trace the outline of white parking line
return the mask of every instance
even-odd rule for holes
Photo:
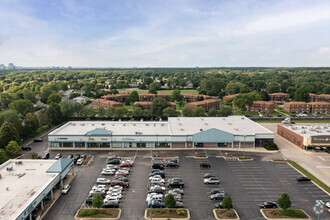
[[[324,161],[327,161],[325,159],[320,156],[318,157]]]

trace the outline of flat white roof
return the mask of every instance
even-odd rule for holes
[[[37,160],[17,159],[15,160],[10,160],[0,166],[0,172],[1,176],[0,181],[0,219],[16,219],[33,201],[51,182],[57,175],[53,173],[51,174],[46,174],[46,172],[57,160]],[[22,161],[22,164],[17,164],[18,161]],[[12,168],[12,171],[8,171],[7,168],[9,169]]]
[[[237,135],[253,135],[257,133],[268,134],[274,133],[267,129],[244,116],[230,116],[228,117],[173,117],[168,119],[172,135],[186,135],[193,134],[213,128],[214,128]]]
[[[318,125],[298,125],[280,124],[283,126],[300,135],[304,137],[309,138],[312,136],[329,135],[330,135],[330,127],[328,124]]]
[[[88,132],[93,130],[97,128],[100,128],[110,132],[114,135],[136,135],[136,132],[141,133],[144,135],[152,135],[156,134],[163,135],[170,135],[168,124],[168,122],[150,121],[91,121],[72,121],[53,131],[48,135],[84,135]]]
[[[140,122],[130,121],[74,121],[66,123],[66,124],[50,133],[49,135],[84,135],[88,132],[92,131],[97,128],[112,133],[112,135],[156,135],[154,134],[163,135],[191,135],[213,128],[221,130],[237,135],[271,134],[274,133],[244,116],[230,116],[228,117],[170,117],[167,122],[151,121],[144,121]]]

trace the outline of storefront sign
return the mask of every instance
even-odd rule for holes
[[[311,143],[330,143],[330,136],[326,135],[322,136],[312,136],[311,139]]]

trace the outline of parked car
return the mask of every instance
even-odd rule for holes
[[[277,208],[277,204],[275,202],[265,201],[267,202],[263,202],[260,204],[260,208],[266,209],[267,208]]]
[[[214,177],[218,177],[214,174],[207,173],[204,175],[204,179],[207,178]]]
[[[218,189],[212,189],[211,191],[211,195],[214,194],[224,192],[222,190]]]
[[[78,165],[82,165],[84,161],[84,158],[79,158],[76,163]]]
[[[111,159],[113,160],[110,160],[109,159],[108,164],[112,164],[119,165],[120,164],[120,160],[118,159]]]
[[[43,140],[41,139],[34,139],[33,142],[43,142]]]
[[[154,163],[152,166],[153,170],[154,169],[164,170],[164,166],[165,168],[164,164],[160,163]]]
[[[115,185],[116,186],[111,186],[109,189],[109,191],[118,190],[122,191],[123,190],[123,186]]]
[[[74,158],[74,162],[76,165],[77,160],[80,158],[80,154],[76,154]]]
[[[56,154],[55,159],[58,160],[58,159],[62,158],[62,154],[61,153],[57,153],[59,154]]]
[[[104,208],[118,208],[119,204],[118,206],[118,201],[112,200],[106,200],[106,202],[104,202],[103,207]]]
[[[211,200],[223,200],[225,196],[225,192],[223,191],[220,193],[212,194],[210,197]]]
[[[113,181],[119,181],[128,182],[128,178],[123,176],[118,176],[114,178]]]
[[[178,164],[173,162],[170,162],[166,164],[166,167],[179,167],[179,165]]]
[[[210,164],[205,162],[201,162],[200,165],[200,167],[205,168],[211,168],[211,165]]]
[[[220,182],[218,178],[219,177],[212,177],[204,179],[204,184],[219,184]]]
[[[114,175],[116,171],[115,169],[105,169],[100,173],[103,175]]]
[[[49,159],[50,158],[50,154],[48,153],[47,153],[41,158],[44,159]]]
[[[183,202],[177,201],[176,200],[176,204],[174,208],[183,208],[184,207]]]
[[[215,204],[215,208],[223,208],[222,203],[223,202],[220,202]],[[232,209],[232,206],[231,207]]]
[[[310,181],[310,178],[303,176],[299,177],[298,176],[297,181],[300,182]]]
[[[152,200],[154,200],[163,201],[164,197],[164,195],[162,194],[155,193],[151,193],[147,195],[146,202],[148,203]]]
[[[175,180],[173,180],[169,182],[167,186],[169,188],[184,188],[184,183],[181,181]]]
[[[110,180],[106,178],[97,178],[97,182],[95,183],[100,184],[110,184]]]
[[[178,163],[178,160],[176,159],[171,159],[166,162],[168,163]]]
[[[70,190],[71,186],[70,188],[70,185],[65,185],[62,190],[62,194],[67,194]]]
[[[165,208],[165,206],[164,202],[161,202],[157,200],[151,200],[149,204],[148,202],[148,207],[157,208]]]
[[[157,172],[151,173],[150,172],[149,177],[157,175],[162,176],[160,177],[165,178],[165,172],[161,171]]]
[[[74,155],[73,157],[73,154],[70,154],[66,157],[69,159],[73,159]]]
[[[85,201],[86,204],[91,205],[94,198],[93,196],[88,196]]]
[[[120,164],[120,167],[132,167],[133,165],[133,163],[129,162],[124,162]]]
[[[23,146],[22,145],[21,150],[27,150],[27,151],[31,150],[31,146],[27,145],[28,146]]]
[[[94,186],[93,185],[92,190],[97,190],[98,189],[107,191],[105,190],[107,190],[106,185],[100,185],[102,184]]]
[[[173,193],[171,194],[175,193],[173,194],[179,194],[184,195],[184,191],[181,189],[175,188],[177,189],[173,189],[168,192],[169,193]]]
[[[115,180],[110,182],[110,186],[118,186],[116,185],[121,186],[128,188],[129,186],[128,182],[126,182],[118,180],[119,181]]]

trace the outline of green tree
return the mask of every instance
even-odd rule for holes
[[[294,92],[294,100],[297,101],[301,101],[308,102],[310,97],[309,98],[309,93],[307,89],[303,87],[299,88]]]
[[[278,205],[283,209],[286,209],[291,207],[291,201],[289,195],[286,193],[282,193],[281,197],[277,200]]]
[[[34,111],[33,103],[30,100],[20,99],[15,101],[11,103],[10,104],[10,109],[16,110],[18,113],[24,116],[28,113]]]
[[[269,83],[266,89],[267,92],[270,93],[275,93],[280,92],[280,88],[281,88],[279,83],[272,81],[274,82]]]
[[[46,103],[47,103],[48,99],[48,98],[54,91],[49,87],[47,86],[43,88],[41,94],[41,102]]]
[[[163,110],[163,115],[166,117],[176,117],[178,116],[178,112],[173,108],[172,107],[168,107]]]
[[[193,115],[193,110],[190,108],[186,106],[182,108],[182,115],[185,117],[192,117]]]
[[[133,112],[132,110],[132,115],[136,120],[142,118],[143,116],[143,109],[139,107],[134,107]]]
[[[252,105],[254,100],[253,101],[253,96],[252,96],[249,94],[241,94],[237,96],[234,99],[234,105],[243,111],[246,111],[246,106],[250,106]]]
[[[7,144],[6,149],[6,151],[10,153],[13,153],[19,151],[21,149],[17,142],[15,141],[11,141]]]
[[[115,115],[115,107],[109,106],[108,106],[105,112],[105,115],[108,117],[114,117]]]
[[[128,98],[131,103],[134,103],[140,100],[139,97],[138,92],[136,91],[132,91],[129,96],[129,98]]]
[[[123,118],[126,114],[127,116],[127,112],[128,113],[126,108],[120,107],[116,107],[115,110],[115,117],[118,118]]]
[[[172,102],[176,101],[178,102],[182,101],[183,96],[181,95],[181,91],[179,89],[175,89],[172,93],[171,100]]]
[[[58,123],[62,122],[63,116],[63,115],[62,111],[60,107],[57,103],[53,103],[47,108],[46,113],[49,119],[52,124],[58,124]]]
[[[193,116],[196,117],[205,117],[206,115],[205,116],[206,112],[205,109],[202,107],[197,107],[193,112]]]
[[[174,208],[176,204],[176,201],[174,197],[170,192],[165,198],[164,202],[166,207],[170,208]]]
[[[198,96],[196,100],[199,101],[203,101],[204,99],[204,97],[202,96]]]
[[[151,108],[152,114],[159,117],[162,116],[163,110],[169,106],[168,102],[164,99],[160,97],[158,97],[153,100],[151,104]]]
[[[82,104],[75,102],[61,102],[60,105],[63,115],[64,118],[73,117],[77,117],[82,111],[84,107]]]
[[[241,82],[231,82],[229,83],[228,83],[225,89],[226,93],[228,94],[245,93],[249,91],[249,90],[246,84],[245,84]]]
[[[223,208],[227,209],[231,209],[232,207],[232,200],[230,196],[226,196],[223,200],[222,204]]]
[[[12,124],[13,124],[19,133],[20,135],[22,132],[22,124],[19,116],[15,110],[5,110],[0,112],[0,127],[4,122],[8,122]]]
[[[143,110],[143,117],[149,119],[152,117],[152,111],[148,109],[144,109],[146,110]]]
[[[228,106],[224,106],[220,108],[218,112],[220,117],[226,117],[232,114],[232,108]]]
[[[157,91],[161,88],[161,84],[158,82],[152,82],[149,86],[149,93],[156,94],[157,94]]]
[[[218,110],[214,109],[216,108],[212,108],[208,111],[207,116],[210,117],[217,117],[219,114]]]
[[[14,99],[13,95],[12,95],[8,93],[1,93],[0,96],[0,105],[5,108],[7,108],[12,101],[14,101]]]
[[[92,201],[92,206],[95,208],[101,208],[103,205],[103,198],[100,194],[96,194],[95,196],[94,194],[94,199]]]
[[[56,93],[51,94],[48,98],[47,101],[48,104],[55,103],[60,103],[62,99],[60,95]]]
[[[36,103],[37,99],[36,101],[36,97],[35,93],[27,89],[24,89],[23,92],[23,98],[29,100],[33,103]]]
[[[33,113],[27,113],[24,120],[24,128],[23,126],[24,134],[25,136],[29,135],[29,134],[34,132],[38,130],[40,126],[40,123],[38,117]]]
[[[125,106],[129,106],[130,104],[130,99],[126,99],[125,102]]]
[[[8,122],[4,122],[6,123],[3,123],[0,129],[0,147],[4,149],[7,144],[11,141],[19,141],[19,134],[17,130],[14,125]]]

